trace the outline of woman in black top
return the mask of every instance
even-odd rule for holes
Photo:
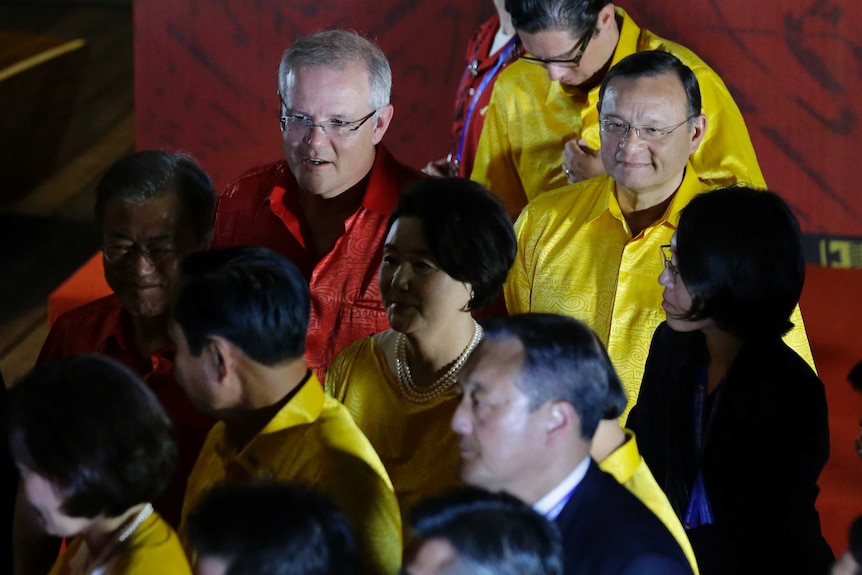
[[[688,532],[703,575],[714,573],[826,573],[833,557],[821,533],[815,502],[818,491],[817,480],[830,452],[824,387],[812,369],[780,339],[792,326],[789,319],[799,299],[805,274],[799,227],[788,206],[774,193],[734,187],[699,195],[684,210],[671,245],[663,247],[666,266],[658,281],[665,287],[663,305],[668,318],[654,334],[638,400],[627,422],[636,434],[641,453],[671,501]]]

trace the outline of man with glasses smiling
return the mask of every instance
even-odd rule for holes
[[[381,143],[394,113],[390,103],[391,71],[385,56],[377,45],[351,31],[330,30],[297,39],[283,54],[278,75],[278,126],[281,131],[285,160],[250,170],[228,186],[220,195],[215,222],[214,248],[242,245],[265,246],[292,259],[310,284],[312,303],[305,358],[322,382],[325,369],[337,353],[353,341],[389,328],[376,280],[387,217],[396,204],[400,191],[422,174],[396,161]]]
[[[61,315],[51,328],[38,359],[38,363],[84,353],[98,353],[116,360],[140,375],[162,404],[175,429],[179,452],[177,468],[163,493],[153,504],[160,515],[174,527],[178,527],[187,478],[193,467],[205,437],[215,420],[199,413],[174,378],[174,348],[168,336],[167,315],[170,293],[175,283],[179,261],[189,253],[208,249],[212,234],[212,219],[216,202],[216,194],[209,177],[190,156],[160,151],[141,151],[118,161],[106,171],[96,189],[96,221],[101,229],[105,278],[113,294],[88,303]],[[56,557],[61,542],[44,534],[25,499],[18,497],[14,529],[16,573],[46,573]]]
[[[608,174],[543,194],[528,204],[515,224],[520,249],[504,290],[509,313],[547,312],[573,316],[593,328],[605,346],[624,385],[629,402],[623,421],[637,396],[653,331],[663,321],[662,288],[656,281],[664,266],[660,247],[669,243],[686,203],[706,189],[691,159],[703,143],[709,122],[701,110],[701,93],[695,73],[674,56],[664,51],[646,51],[627,56],[612,68],[605,77],[599,90],[598,121],[601,128],[601,159]],[[813,361],[798,308],[786,342],[813,366]]]
[[[666,40],[638,27],[624,10],[605,0],[507,0],[506,5],[523,48],[520,58],[501,73],[493,89],[477,151],[471,179],[484,184],[502,199],[514,219],[528,201],[547,191],[604,173],[599,151],[600,142],[597,106],[599,86],[608,69],[628,55],[644,50],[662,50],[675,55],[694,72],[700,84],[705,114],[712,119],[703,144],[691,157],[700,178],[712,187],[743,181],[758,188],[765,185],[743,117],[721,78],[696,55],[684,47]]]

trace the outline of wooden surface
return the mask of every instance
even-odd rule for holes
[[[81,39],[65,39],[49,36],[0,31],[0,110],[4,110],[0,118],[0,178],[3,184],[0,194],[0,202],[8,203],[24,195],[34,186],[42,181],[57,165],[55,161],[61,143],[68,127],[87,60],[87,43]]]
[[[47,295],[98,249],[99,237],[93,215],[95,185],[110,164],[134,149],[132,30],[131,8],[109,9],[86,4],[85,8],[19,4],[0,6],[0,21],[4,30],[26,35],[66,39],[83,38],[89,46],[89,53],[65,134],[55,134],[57,145],[54,168],[46,168],[45,180],[25,195],[20,188],[7,191],[20,199],[0,206],[0,267],[4,272],[0,284],[0,369],[8,385],[31,367],[47,334]]]

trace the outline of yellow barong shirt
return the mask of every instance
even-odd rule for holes
[[[384,467],[371,444],[356,425],[345,407],[333,398],[326,396],[318,379],[312,373],[299,390],[251,441],[238,452],[226,439],[224,422],[217,423],[209,433],[188,482],[183,508],[183,524],[201,497],[216,484],[254,479],[262,479],[301,483],[318,489],[329,496],[350,522],[357,541],[362,573],[396,574],[400,568],[402,551],[400,514],[392,486]]]
[[[558,313],[579,319],[593,329],[604,344],[625,388],[628,404],[621,423],[636,401],[653,333],[666,316],[661,306],[663,287],[657,282],[665,263],[659,247],[669,243],[677,227],[681,211],[690,200],[707,189],[689,163],[681,184],[663,216],[633,238],[615,196],[615,182],[610,176],[601,176],[543,194],[531,201],[515,223],[519,251],[504,288],[507,308],[510,314],[532,312]],[[810,366],[814,364],[798,305],[790,319],[795,325],[784,339]]]
[[[383,350],[373,336],[356,342],[346,348],[335,359],[327,372],[325,390],[345,405],[380,457],[391,478],[402,513],[405,517],[415,503],[426,496],[438,494],[460,484],[457,475],[459,459],[459,438],[451,428],[451,421],[460,400],[453,389],[426,403],[414,403],[407,399],[388,365]]]
[[[587,92],[549,80],[545,67],[519,60],[509,65],[500,75],[494,86],[478,147],[471,179],[483,184],[500,197],[514,220],[528,201],[540,194],[569,185],[561,167],[565,142],[581,137],[593,150],[601,148],[597,108],[600,85]],[[704,140],[690,159],[700,179],[712,188],[739,182],[755,187],[766,187],[742,114],[721,78],[692,51],[641,28],[621,9],[616,7],[617,19],[622,21],[619,40],[612,58],[612,64],[637,51],[660,50],[673,54],[693,71],[699,82],[702,98],[702,110],[708,119]]]
[[[156,573],[163,575],[192,575],[192,571],[178,536],[170,525],[156,512],[152,512],[150,516],[146,518],[120,547],[116,556],[106,564],[98,566],[104,568],[103,575],[149,575]],[[94,565],[90,564],[91,556],[82,534],[73,538],[66,549],[59,557],[48,575],[87,575],[93,572]]]

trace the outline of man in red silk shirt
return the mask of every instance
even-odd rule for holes
[[[322,381],[325,369],[340,350],[354,341],[389,327],[380,297],[377,274],[381,258],[381,246],[388,216],[396,204],[401,190],[422,175],[395,160],[381,143],[394,113],[390,102],[391,70],[380,48],[352,31],[333,30],[298,38],[284,54],[279,68],[278,93],[285,160],[247,171],[220,194],[215,223],[214,248],[242,245],[265,246],[292,259],[310,284],[311,312],[305,359]]]

